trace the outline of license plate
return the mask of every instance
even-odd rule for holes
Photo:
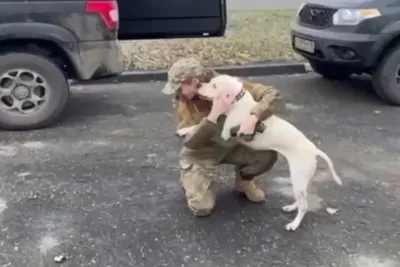
[[[305,51],[313,54],[315,51],[315,42],[301,38],[297,37],[295,37],[294,41],[294,45],[297,49]]]

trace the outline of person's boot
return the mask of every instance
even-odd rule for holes
[[[240,178],[236,178],[235,183],[235,189],[239,192],[240,192],[244,193],[249,200],[253,202],[261,202],[265,200],[266,199],[266,195],[264,191],[258,186],[256,184],[253,180],[243,180]]]

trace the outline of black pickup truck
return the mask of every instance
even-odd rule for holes
[[[153,0],[0,0],[0,128],[4,130],[30,130],[45,127],[57,120],[66,106],[69,96],[69,79],[78,81],[100,79],[121,74],[124,67],[118,40],[157,39],[163,38],[194,37],[198,38],[223,36],[226,28],[226,0],[204,0],[200,1],[172,0],[165,1]]]

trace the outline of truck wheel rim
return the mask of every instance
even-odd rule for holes
[[[13,69],[3,74],[0,78],[0,107],[10,112],[16,112],[22,114],[30,114],[38,111],[47,100],[49,92],[49,87],[47,81],[37,73],[33,71],[25,69]]]
[[[395,79],[398,86],[399,84],[400,86],[400,67],[398,67],[397,70]]]

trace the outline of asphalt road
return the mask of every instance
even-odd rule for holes
[[[286,232],[283,226],[295,216],[281,212],[281,206],[292,202],[286,162],[281,159],[270,174],[259,178],[269,193],[268,202],[261,204],[249,203],[231,191],[233,175],[229,168],[221,171],[217,208],[211,217],[195,219],[187,209],[178,180],[177,156],[179,141],[172,135],[173,127],[170,100],[159,93],[161,83],[145,83],[128,85],[76,88],[62,123],[54,128],[35,132],[15,133],[0,133],[0,232],[0,267],[39,267],[58,266],[53,261],[54,256],[65,255],[68,259],[61,265],[73,267],[182,266],[243,267],[274,266],[306,267],[400,267],[400,188],[398,108],[385,105],[371,91],[369,80],[355,78],[347,82],[327,82],[312,74],[296,76],[261,77],[255,80],[281,88],[288,107],[286,118],[294,123],[331,156],[345,184],[342,188],[335,184],[322,161],[317,175],[310,189],[311,212],[307,214],[301,227],[294,233]],[[332,215],[325,211],[328,207],[338,209],[337,214]]]
[[[245,10],[266,9],[297,9],[303,1],[299,0],[286,0],[276,1],[256,0],[227,0],[227,8],[233,10]]]

